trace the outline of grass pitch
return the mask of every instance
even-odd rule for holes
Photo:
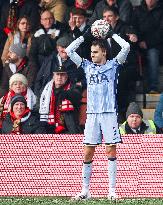
[[[120,200],[112,202],[106,199],[94,199],[83,201],[78,201],[72,200],[68,198],[58,197],[34,197],[36,198],[30,197],[0,197],[0,205],[117,205],[115,204],[120,205],[163,205],[163,199],[134,199]]]

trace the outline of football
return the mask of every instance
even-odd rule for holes
[[[99,19],[101,20],[97,20],[92,24],[91,28],[91,32],[94,37],[100,39],[105,39],[105,38],[107,34],[110,29],[110,24],[105,20]]]

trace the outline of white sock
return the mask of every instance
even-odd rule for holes
[[[84,163],[86,162],[83,163],[82,174],[82,181],[83,183],[82,192],[87,193],[89,191],[89,187],[92,171],[92,161],[90,162],[88,162]]]
[[[116,183],[117,167],[117,162],[116,158],[108,158],[108,165],[109,181],[109,195],[115,195]]]

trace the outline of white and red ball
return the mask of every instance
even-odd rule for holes
[[[94,37],[100,39],[102,38],[103,39],[105,38],[107,34],[110,29],[110,24],[105,20],[99,19],[101,20],[97,20],[92,24],[91,28],[91,32]]]

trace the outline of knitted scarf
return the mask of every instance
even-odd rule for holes
[[[15,94],[15,92],[11,90],[6,94],[6,95],[2,97],[0,104],[0,119],[4,120],[6,116],[6,115],[10,110],[10,105],[11,99]],[[36,103],[36,97],[33,92],[30,88],[27,88],[27,91],[26,91],[20,94],[24,96],[27,101],[27,107],[32,110]],[[1,129],[1,124],[0,127]]]
[[[54,85],[53,81],[50,81],[45,87],[42,93],[40,100],[40,111],[39,109],[40,117],[40,121],[45,121],[49,123],[47,124],[54,125],[55,125],[54,133],[60,133],[65,130],[64,119],[63,112],[72,111],[75,109],[70,101],[65,99],[57,105],[56,100],[57,102],[57,100],[54,94]],[[63,89],[65,90],[69,90],[71,85],[70,84],[66,84]]]
[[[10,111],[11,121],[12,119],[13,125],[13,126],[11,134],[22,134],[21,126],[21,122],[25,122],[29,117],[31,114],[30,109],[27,107],[24,112],[20,117],[19,115],[19,119],[17,118],[16,117],[13,111]]]

